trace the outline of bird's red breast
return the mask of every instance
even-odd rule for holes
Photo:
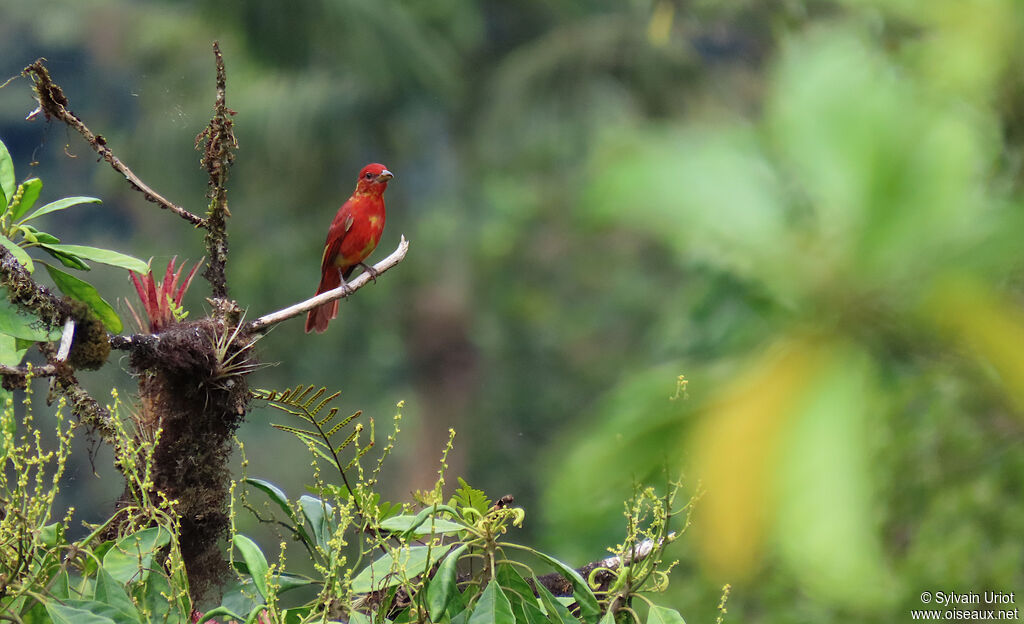
[[[321,267],[321,280],[316,295],[338,287],[343,279],[347,279],[355,268],[371,254],[379,242],[384,226],[386,217],[383,193],[393,176],[383,164],[373,163],[364,167],[360,172],[355,191],[338,211],[328,231]],[[311,310],[308,314],[305,331],[324,332],[330,320],[337,316],[338,300]]]

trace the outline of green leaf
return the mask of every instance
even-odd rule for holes
[[[36,218],[40,216],[78,205],[88,203],[101,203],[101,200],[97,198],[80,196],[74,196],[61,199],[50,203],[43,206],[27,217],[22,220],[23,223]]]
[[[244,618],[226,607],[222,606],[217,607],[204,613],[197,623],[197,624],[201,624],[214,618],[219,616],[223,616],[231,618],[234,620],[239,621],[243,620]]]
[[[71,593],[69,576],[66,569],[58,574],[50,589],[50,591],[53,597],[62,600],[70,598]]]
[[[67,600],[64,604],[54,601],[47,601],[45,605],[48,614],[55,624],[118,624],[118,621],[100,612],[105,610],[103,604],[93,601]]]
[[[41,320],[24,312],[6,297],[0,295],[0,334],[5,334],[17,338],[34,342],[47,342],[59,340],[63,330],[56,329],[48,332],[44,327]]]
[[[352,611],[350,614],[350,618],[349,620],[350,624],[372,624],[373,620],[368,616],[358,611]]]
[[[685,624],[684,620],[677,610],[658,606],[652,606],[649,611],[647,620],[647,624]]]
[[[405,579],[414,577],[422,573],[429,566],[428,553],[433,561],[437,559],[439,548],[431,548],[427,546],[406,546],[399,549],[397,559],[390,553],[383,555],[361,571],[352,582],[352,590],[357,593],[366,593],[399,584]]]
[[[16,191],[16,182],[14,170],[13,161],[5,145],[0,140],[0,191],[2,191],[4,200],[4,207],[9,199],[13,197]]]
[[[420,523],[412,532],[418,535],[448,533],[456,532],[464,529],[464,526],[453,522],[437,518],[432,520],[428,519]],[[417,520],[418,516],[405,515],[388,518],[379,524],[380,528],[388,531],[399,532],[404,532],[409,531]]]
[[[894,598],[883,589],[895,582],[886,563],[886,553],[877,531],[873,511],[880,504],[874,495],[872,479],[874,474],[871,420],[869,415],[876,412],[870,398],[883,394],[873,382],[878,376],[868,353],[852,348],[837,348],[830,363],[822,368],[794,415],[794,421],[782,448],[777,473],[777,514],[774,524],[780,554],[805,589],[832,601],[853,606],[858,600],[870,598],[872,604],[883,604]]]
[[[24,266],[29,273],[34,273],[34,265],[32,260],[28,254],[20,247],[4,236],[0,235],[0,243],[10,251],[18,261],[18,262]]]
[[[170,542],[171,534],[162,527],[150,527],[119,539],[111,549],[103,556],[103,566],[112,577],[119,582],[126,584],[130,582],[143,581],[147,578],[152,567],[154,555]]]
[[[294,521],[294,527],[302,539],[311,546],[315,543],[301,522],[296,517],[295,513],[288,503],[287,495],[273,483],[264,480],[252,478],[246,478],[245,482],[262,491],[291,519]]]
[[[0,334],[0,363],[9,366],[19,366],[28,348],[19,348],[17,339],[8,335]]]
[[[52,548],[56,546],[60,538],[63,537],[63,523],[54,523],[40,528],[40,543],[47,548]]]
[[[40,194],[42,187],[42,181],[37,178],[32,178],[22,183],[19,187],[21,194],[21,198],[17,204],[12,207],[12,221],[16,221],[22,217],[25,213],[33,207]]]
[[[460,477],[458,479],[460,486],[454,494],[449,504],[454,507],[459,508],[468,507],[476,509],[482,515],[486,515],[492,504],[483,491],[473,488],[467,484],[465,480]]]
[[[331,537],[330,515],[332,511],[332,506],[321,500],[304,494],[299,500],[300,506],[311,528],[316,544],[326,553],[328,549],[327,542]]]
[[[575,569],[539,551],[528,549],[533,554],[550,565],[558,572],[568,579],[573,586],[575,599],[580,606],[581,615],[585,621],[596,621],[597,617],[602,614],[596,598],[586,582]]]
[[[470,614],[471,609],[465,608],[457,614],[450,619],[450,624],[467,624]]]
[[[427,601],[428,611],[435,622],[439,622],[454,594],[458,593],[457,584],[457,566],[459,557],[467,550],[468,544],[463,544],[449,553],[442,561],[437,571],[429,583],[427,590]]]
[[[497,582],[491,581],[481,594],[469,619],[468,624],[515,624],[515,617],[509,600]]]
[[[245,482],[262,491],[288,515],[291,516],[293,512],[288,502],[286,494],[274,484],[264,480],[252,478],[246,478]]]
[[[613,611],[609,610],[605,614],[600,620],[599,624],[615,624],[615,615]]]
[[[140,622],[138,611],[123,584],[117,582],[104,567],[98,569],[95,593],[95,600],[108,606],[117,612],[116,622]]]
[[[62,244],[52,244],[41,241],[44,248],[108,265],[126,269],[141,274],[149,273],[149,265],[141,260],[125,254],[115,251],[87,246]]]
[[[249,538],[240,534],[236,534],[233,539],[234,546],[240,551],[247,566],[254,583],[265,602],[268,598],[267,583],[267,574],[269,567],[266,558],[258,546]]]
[[[503,563],[497,570],[496,579],[505,592],[510,602],[517,621],[527,624],[543,624],[547,619],[537,603],[533,590],[512,565]]]
[[[30,233],[35,240],[39,242],[48,244],[59,243],[60,239],[46,232],[41,231],[30,225],[23,225],[18,226],[19,230]]]
[[[53,257],[60,261],[64,266],[84,271],[88,271],[92,268],[80,258],[74,255],[60,251],[51,249],[44,245],[40,245],[41,248]]]
[[[536,587],[539,601],[544,607],[548,620],[554,624],[578,624],[578,620],[574,617],[566,606],[556,599],[551,592],[534,576],[534,587]]]
[[[64,272],[46,263],[42,263],[60,291],[78,301],[85,302],[112,333],[122,332],[123,324],[110,304],[101,297],[95,287],[80,279]]]

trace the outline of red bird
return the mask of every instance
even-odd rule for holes
[[[382,195],[393,175],[383,164],[374,163],[366,166],[360,171],[355,190],[349,199],[339,209],[329,229],[322,261],[322,276],[316,294],[320,294],[344,284],[356,266],[361,266],[375,278],[375,271],[363,262],[373,251],[379,242],[385,223],[385,206]],[[312,309],[308,314],[305,326],[306,333],[313,331],[321,333],[327,329],[329,321],[337,316],[339,300],[335,300]]]

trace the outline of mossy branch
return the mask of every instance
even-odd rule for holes
[[[208,196],[210,200],[205,225],[207,232],[205,239],[210,261],[203,275],[211,284],[214,299],[227,300],[228,290],[225,270],[228,257],[228,246],[226,221],[229,216],[226,185],[229,169],[234,159],[233,149],[237,149],[238,144],[233,132],[233,121],[231,117],[236,113],[226,107],[226,73],[219,43],[215,41],[213,45],[216,67],[216,95],[213,116],[209,124],[196,138],[195,144],[198,150],[200,143],[204,142],[202,165],[209,175],[209,187]],[[226,316],[230,308],[215,306],[214,314]]]

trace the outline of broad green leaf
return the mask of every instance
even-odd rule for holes
[[[249,538],[240,534],[236,534],[233,539],[234,546],[240,551],[247,566],[250,574],[257,589],[265,602],[268,598],[267,583],[267,574],[269,567],[266,558],[258,546]]]
[[[29,210],[33,207],[40,194],[42,187],[42,181],[37,178],[32,178],[22,183],[19,188],[21,191],[21,198],[17,204],[12,207],[12,221],[17,221]]]
[[[172,590],[171,585],[166,576],[162,574],[151,574],[141,586],[136,588],[133,593],[138,597],[142,598],[144,608],[149,612],[148,622],[161,623],[179,622],[181,624],[185,624],[189,621],[183,618],[175,620],[176,615],[189,613],[189,603],[187,597],[179,597],[176,592]]]
[[[615,624],[615,614],[610,610],[605,613],[605,615],[600,619],[599,624]]]
[[[30,225],[23,225],[18,226],[19,230],[32,234],[36,241],[43,243],[50,244],[60,243],[60,239],[53,235],[42,231]]]
[[[0,140],[0,190],[3,194],[4,204],[5,208],[8,202],[14,195],[16,191],[16,182],[14,170],[13,161],[5,145]]]
[[[428,553],[434,561],[440,553],[441,548],[424,546],[407,546],[399,549],[397,559],[390,553],[383,555],[361,571],[352,581],[352,590],[357,593],[366,593],[399,584],[405,579],[415,577],[424,571],[429,565]]]
[[[130,582],[143,581],[147,578],[152,567],[154,555],[170,542],[171,534],[161,527],[150,527],[119,539],[116,543],[103,557],[103,566],[112,577],[119,582],[126,584]]]
[[[428,611],[435,622],[439,622],[454,594],[458,592],[456,583],[457,579],[457,566],[459,557],[467,550],[468,544],[463,544],[449,553],[442,561],[437,571],[429,583],[427,590],[427,599]]]
[[[511,604],[516,617],[516,621],[528,624],[542,624],[547,620],[537,602],[533,590],[511,564],[503,564],[497,569],[496,580],[504,591]]]
[[[61,199],[50,203],[43,206],[21,221],[23,223],[43,215],[62,210],[78,205],[88,203],[101,203],[101,200],[97,198],[80,196],[74,196]]]
[[[294,521],[294,527],[302,539],[312,547],[314,543],[302,522],[296,516],[288,502],[287,496],[282,490],[272,483],[264,480],[252,478],[247,478],[245,482],[264,492],[288,517]]]
[[[63,330],[57,329],[50,331],[45,330],[40,320],[24,312],[14,304],[5,296],[0,296],[0,333],[17,338],[34,342],[47,342],[59,340]]]
[[[533,554],[550,565],[559,573],[568,579],[574,588],[574,596],[580,607],[581,616],[587,621],[596,621],[597,617],[602,614],[596,598],[587,583],[577,571],[569,566],[539,551],[529,549]]]
[[[885,564],[885,552],[876,529],[874,510],[879,504],[872,491],[872,432],[869,414],[879,411],[870,399],[881,394],[872,381],[875,375],[868,355],[853,348],[836,347],[819,373],[813,377],[802,401],[795,409],[788,435],[779,451],[775,504],[778,510],[773,524],[783,561],[787,563],[805,591],[824,597],[829,601],[854,607],[869,598],[869,604],[883,606],[895,597],[889,590],[895,582]]]
[[[8,335],[0,334],[0,363],[9,366],[19,366],[28,348],[20,348],[17,339]]]
[[[39,535],[41,544],[48,548],[52,548],[57,545],[59,538],[63,537],[63,523],[54,523],[41,528]]]
[[[66,267],[84,271],[90,271],[91,267],[83,260],[75,255],[52,249],[44,245],[39,246],[50,255],[60,261]]]
[[[70,579],[66,569],[58,574],[50,589],[50,592],[53,597],[62,600],[70,598],[71,593],[70,586]]]
[[[64,604],[54,601],[47,601],[45,605],[48,614],[55,624],[119,624],[118,621],[100,612],[105,610],[103,604],[92,601],[66,600]]]
[[[116,581],[104,567],[98,569],[95,592],[95,600],[109,606],[117,612],[116,622],[139,622],[140,620],[138,612],[124,585]]]
[[[85,302],[112,333],[122,332],[123,324],[110,304],[104,300],[93,286],[82,280],[45,263],[42,263],[60,291],[78,301]]]
[[[201,624],[214,618],[219,616],[223,616],[231,618],[236,621],[240,621],[244,619],[243,616],[239,615],[226,607],[222,606],[219,606],[203,614],[202,617],[198,620],[197,624]]]
[[[327,542],[330,538],[331,533],[330,522],[330,515],[332,511],[332,506],[321,500],[304,494],[299,500],[300,506],[311,528],[316,543],[325,553],[328,549]]]
[[[544,608],[548,620],[554,624],[578,624],[578,620],[572,615],[567,606],[563,604],[534,576],[534,585],[537,589],[538,599],[540,603]]]
[[[422,535],[434,533],[450,533],[459,531],[464,529],[465,527],[459,524],[443,519],[436,518],[425,520],[417,527],[412,531],[417,535]],[[402,515],[389,518],[381,522],[379,526],[382,529],[395,532],[404,532],[409,530],[417,519],[417,516],[407,515]]]
[[[86,246],[62,244],[52,244],[46,243],[41,246],[47,249],[108,265],[122,268],[142,274],[148,273],[149,265],[141,260],[122,253],[110,250]]]
[[[481,594],[469,619],[468,624],[515,624],[515,617],[509,600],[497,582],[492,580]]]
[[[24,266],[29,273],[34,273],[34,264],[30,256],[20,247],[8,239],[4,236],[0,235],[0,243],[10,251],[18,261],[18,262]]]
[[[684,620],[677,610],[658,606],[652,606],[649,611],[647,620],[647,624],[685,624]],[[615,622],[613,617],[612,622]]]
[[[350,624],[372,624],[372,619],[368,616],[358,611],[352,611],[350,614]]]
[[[283,491],[274,484],[264,480],[252,478],[246,478],[245,482],[262,491],[290,517],[293,513],[288,501],[287,496]]]

